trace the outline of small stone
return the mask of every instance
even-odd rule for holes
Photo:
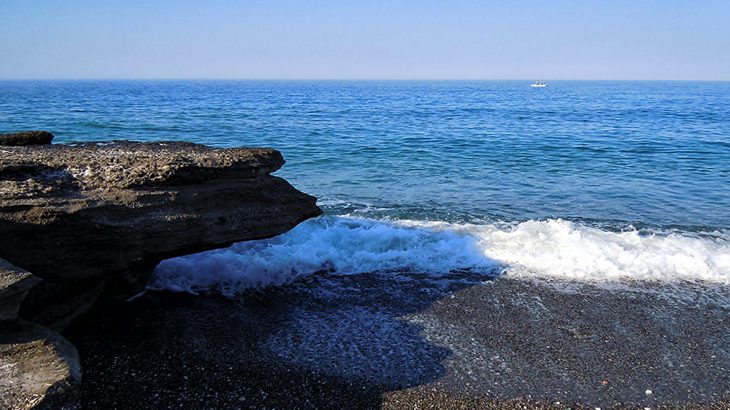
[[[653,391],[649,389],[648,388],[645,392],[646,395],[652,395],[653,393]]]

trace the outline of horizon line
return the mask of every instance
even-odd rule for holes
[[[284,78],[280,78],[212,77],[64,77],[52,78],[34,77],[32,78],[0,78],[0,82],[25,81],[253,81],[292,81],[313,82],[317,81],[328,82],[348,81],[353,82],[375,82],[379,81],[386,82],[432,82],[441,81],[446,82],[450,81],[457,82],[518,81],[594,81],[599,82],[603,81],[628,82],[730,82],[730,78],[726,79],[629,79],[581,78],[492,78]]]

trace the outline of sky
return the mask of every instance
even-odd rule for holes
[[[482,0],[389,0],[289,1],[279,0],[0,0],[0,79],[125,79],[129,78],[176,79],[180,78],[271,79],[533,79],[679,80],[730,80],[730,0],[605,0],[500,1]]]

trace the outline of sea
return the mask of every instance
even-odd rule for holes
[[[506,276],[604,283],[646,281],[669,283],[700,282],[730,285],[730,82],[549,81],[548,88],[532,88],[529,81],[4,81],[0,82],[0,132],[34,129],[50,130],[57,136],[53,143],[126,139],[144,141],[184,140],[219,147],[272,147],[282,151],[287,163],[277,174],[305,192],[316,196],[324,214],[272,239],[239,243],[227,248],[163,261],[149,288],[197,293],[211,291],[231,295],[251,289],[287,284],[315,274],[350,275],[374,272],[392,276],[412,272],[431,277],[467,272],[487,277]]]

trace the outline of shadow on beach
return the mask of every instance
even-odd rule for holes
[[[236,298],[151,292],[132,302],[102,307],[76,325],[68,334],[81,355],[83,367],[82,402],[85,408],[424,408],[495,408],[636,407],[727,408],[730,392],[730,291],[726,285],[633,283],[610,287],[575,283],[487,277],[464,272],[438,277],[410,274],[316,275],[288,285],[245,293]]]
[[[384,392],[428,384],[445,375],[444,360],[453,352],[424,340],[421,327],[402,319],[407,315],[426,309],[438,299],[488,279],[485,275],[458,273],[440,278],[403,274],[369,274],[350,276],[319,275],[306,278],[290,285],[248,292],[234,299],[215,295],[194,295],[151,292],[132,302],[101,307],[72,328],[68,334],[81,355],[84,372],[82,402],[85,408],[360,408],[380,407]]]

